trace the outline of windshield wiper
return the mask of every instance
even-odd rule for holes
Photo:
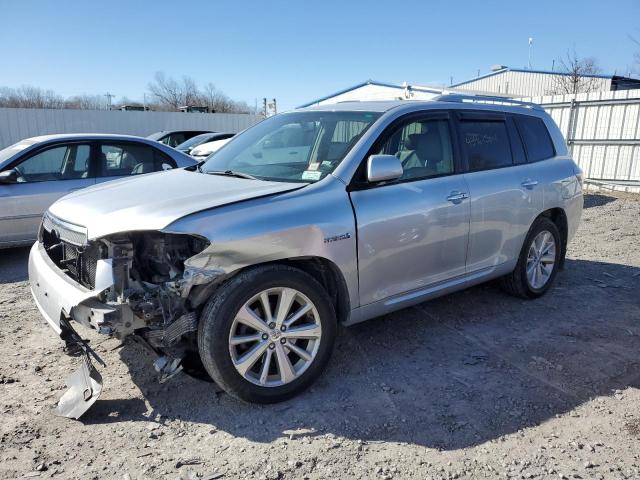
[[[227,171],[207,171],[203,173],[205,173],[215,175],[227,176],[241,178],[254,180],[258,180],[258,178],[254,176],[240,172],[229,170],[225,170]]]

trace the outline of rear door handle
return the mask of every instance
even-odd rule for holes
[[[521,184],[521,186],[530,190],[531,190],[536,186],[537,186],[539,182],[529,179],[525,179]]]
[[[450,195],[445,199],[450,202],[457,204],[461,203],[464,200],[468,198],[468,194],[463,192],[454,191],[450,193]]]

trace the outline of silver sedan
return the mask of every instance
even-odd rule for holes
[[[0,151],[0,248],[28,244],[35,241],[39,224],[44,212],[53,202],[70,192],[106,181],[141,174],[194,165],[196,160],[176,150],[158,142],[134,136],[99,134],[68,134],[34,137],[25,139]]]

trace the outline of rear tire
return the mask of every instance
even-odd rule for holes
[[[561,262],[563,247],[559,230],[553,221],[546,217],[540,217],[535,220],[526,237],[515,268],[512,273],[501,278],[501,287],[509,294],[522,298],[531,299],[540,297],[546,293],[551,286],[554,280]]]
[[[199,323],[198,336],[198,348],[204,367],[215,382],[230,395],[247,402],[272,403],[291,398],[305,389],[318,378],[327,364],[332,352],[337,330],[337,322],[332,302],[323,287],[311,276],[296,268],[280,265],[267,265],[248,270],[237,275],[217,289],[205,307]]]

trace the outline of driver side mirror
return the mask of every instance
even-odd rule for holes
[[[371,183],[375,183],[383,181],[396,180],[402,176],[403,172],[403,168],[399,159],[393,155],[372,155],[368,158],[367,165],[367,180]]]
[[[18,176],[19,178],[18,172],[14,169],[9,169],[11,170],[7,170],[0,172],[0,183],[3,184],[13,184],[18,182]]]

